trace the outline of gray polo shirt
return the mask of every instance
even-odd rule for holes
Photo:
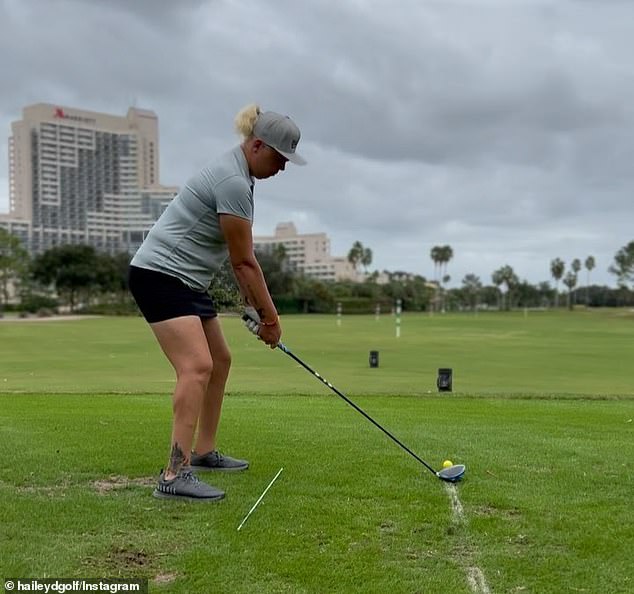
[[[131,261],[131,265],[170,274],[180,279],[194,290],[204,291],[208,289],[213,275],[221,266],[228,256],[227,246],[219,223],[219,214],[231,214],[253,222],[253,180],[250,176],[246,160],[240,145],[201,170],[198,174],[192,177],[170,203],[154,225]]]

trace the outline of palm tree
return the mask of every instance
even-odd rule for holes
[[[586,306],[589,306],[589,296],[590,274],[591,270],[595,267],[596,263],[595,262],[595,258],[592,256],[588,256],[585,261],[585,267],[587,271],[586,297]]]
[[[373,253],[372,255],[372,250],[369,248],[363,248],[363,250],[361,256],[360,261],[363,266],[366,273],[367,275],[367,270],[368,266],[372,263]]]
[[[441,247],[441,268],[444,264],[444,275],[447,276],[447,265],[453,257],[453,250],[450,245],[445,245]]]
[[[504,283],[507,288],[507,294],[506,309],[509,311],[512,305],[511,299],[514,293],[514,290],[517,286],[519,284],[519,280],[513,269],[510,265],[506,265],[502,267],[501,271]]]
[[[502,273],[502,269],[498,269],[492,273],[492,280],[493,284],[497,287],[498,291],[498,309],[503,309],[501,301],[503,298],[503,294],[501,290],[501,286],[504,282],[504,278]]]
[[[430,256],[434,263],[434,280],[438,281],[439,278],[440,264],[442,260],[442,246],[435,246],[431,248]]]
[[[493,282],[499,288],[502,284],[506,285],[506,295],[502,292],[502,302],[503,306],[502,309],[509,310],[511,306],[511,299],[512,293],[519,283],[519,280],[513,269],[510,265],[505,265],[493,273],[492,278]]]
[[[446,292],[445,287],[449,282],[451,278],[447,273],[447,263],[451,260],[453,256],[453,251],[450,245],[445,245],[440,247],[440,264],[441,282],[443,286],[442,293],[442,312],[445,313],[445,308]]]
[[[577,282],[577,275],[571,271],[566,274],[563,280],[564,284],[566,285],[568,289],[567,300],[569,309],[572,310],[573,306],[572,307],[571,293],[572,289],[576,286]]]
[[[571,267],[576,279],[578,278],[578,274],[582,267],[581,262],[578,258],[575,258],[571,263]],[[574,304],[576,305],[576,300],[577,296],[575,291],[573,296],[574,300]]]
[[[347,256],[348,261],[352,264],[356,272],[358,264],[362,261],[364,248],[360,241],[355,241]]]
[[[556,281],[555,296],[555,307],[558,307],[559,303],[559,292],[558,288],[559,282],[564,274],[565,266],[564,262],[560,258],[556,258],[552,260],[550,266],[551,270],[551,274]]]

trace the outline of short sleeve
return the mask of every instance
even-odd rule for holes
[[[218,214],[230,214],[253,221],[253,199],[251,187],[243,177],[237,176],[231,176],[222,181],[215,187],[216,201],[216,209]]]

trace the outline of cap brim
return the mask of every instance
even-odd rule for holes
[[[297,153],[291,153],[280,151],[276,149],[278,153],[279,153],[291,162],[296,165],[306,165],[307,161]]]

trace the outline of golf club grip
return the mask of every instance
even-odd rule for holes
[[[328,387],[336,394],[356,410],[397,444],[437,477],[437,472],[428,464],[417,455],[390,432],[373,419],[373,418],[341,392],[327,380],[305,363],[281,342],[276,346],[293,359]]]

